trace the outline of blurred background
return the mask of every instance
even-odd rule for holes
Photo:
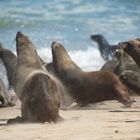
[[[50,47],[52,42],[55,41],[62,43],[69,53],[72,59],[83,69],[87,71],[94,70],[98,70],[103,65],[104,61],[101,57],[98,50],[97,44],[90,40],[90,34],[101,34],[105,36],[108,41],[112,44],[116,44],[121,41],[124,41],[135,38],[140,37],[140,0],[82,0],[0,0],[0,42],[6,47],[14,51],[15,53],[15,37],[17,31],[21,31],[25,34],[29,36],[37,48],[38,52],[41,56],[46,62],[50,62],[52,58],[51,53],[51,49]]]

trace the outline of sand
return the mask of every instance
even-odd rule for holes
[[[60,110],[60,115],[67,120],[63,122],[55,124],[51,123],[51,124],[47,123],[43,124],[36,123],[38,124],[19,124],[7,126],[0,126],[0,140],[140,140],[140,97],[135,97],[137,103],[135,107],[136,108],[124,108],[122,104],[121,104],[116,101],[108,101],[96,104],[96,105],[90,107],[80,108],[74,108],[70,110],[64,111]],[[13,118],[19,115],[20,115],[20,102],[18,102],[16,106],[12,107],[2,108],[0,108],[0,122],[1,124],[6,122],[6,119]]]

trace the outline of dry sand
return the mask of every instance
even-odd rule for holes
[[[64,111],[60,110],[61,117],[62,115],[66,120],[66,121],[56,124],[51,124],[47,123],[43,124],[20,124],[8,126],[0,126],[0,140],[140,140],[140,97],[136,97],[137,103],[136,108],[124,108],[121,104],[116,101],[112,101],[104,102],[94,105],[96,106],[82,108],[72,109],[68,111]],[[3,123],[5,119],[13,118],[19,115],[20,115],[20,104],[18,101],[18,104],[14,107],[4,108],[0,108],[0,123]]]

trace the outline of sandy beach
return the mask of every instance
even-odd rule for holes
[[[122,104],[121,104],[116,101],[108,101],[96,104],[96,105],[90,107],[78,108],[74,108],[70,110],[64,111],[60,110],[60,115],[67,120],[63,122],[55,124],[51,123],[51,124],[47,123],[43,124],[19,124],[7,126],[0,126],[0,140],[140,140],[140,97],[135,97],[137,103],[134,108],[124,108]],[[17,105],[13,107],[1,108],[0,109],[0,122],[1,124],[6,122],[6,119],[13,118],[19,115],[20,115],[20,102],[18,101]]]

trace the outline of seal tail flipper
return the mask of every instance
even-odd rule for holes
[[[134,102],[134,99],[131,98],[128,92],[127,87],[126,87],[123,85],[117,86],[119,85],[115,85],[115,89],[118,101],[124,105],[124,106],[128,108],[132,106]]]

